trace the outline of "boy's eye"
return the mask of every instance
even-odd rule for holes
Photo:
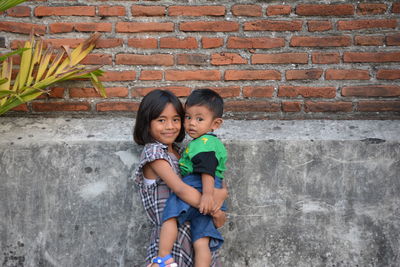
[[[197,121],[203,121],[203,118],[197,118]]]
[[[190,120],[192,118],[190,116],[186,116],[185,119]]]

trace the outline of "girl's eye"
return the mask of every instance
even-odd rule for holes
[[[160,119],[157,121],[161,122],[165,122],[165,119]]]
[[[175,117],[174,122],[180,122],[180,118],[176,118]]]

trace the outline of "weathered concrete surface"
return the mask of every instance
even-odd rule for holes
[[[400,121],[227,121],[219,132],[227,146],[230,156],[227,176],[230,192],[229,207],[229,222],[222,228],[227,241],[221,250],[224,266],[400,266]],[[0,118],[0,263],[4,266],[143,266],[143,258],[147,243],[149,226],[137,193],[129,177],[137,163],[140,150],[132,141],[131,134],[134,121],[126,118],[90,119],[67,119]]]

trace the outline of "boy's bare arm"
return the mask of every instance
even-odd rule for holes
[[[214,195],[213,197],[214,191],[214,177],[208,174],[204,173],[201,174],[203,191],[202,195],[199,208],[200,213],[204,214],[208,214],[212,212],[214,207]]]

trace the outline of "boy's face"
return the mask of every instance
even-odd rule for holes
[[[192,106],[190,107],[186,107],[184,124],[186,132],[193,138],[197,138],[209,132],[211,132],[219,128],[222,123],[222,118],[214,118],[214,113],[204,106]]]

